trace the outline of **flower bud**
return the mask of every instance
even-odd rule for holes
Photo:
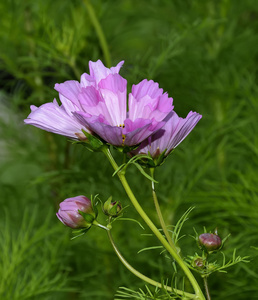
[[[59,220],[65,225],[74,229],[88,228],[92,226],[93,221],[97,218],[96,213],[93,208],[91,200],[84,196],[76,196],[78,197],[69,198],[60,203],[60,207],[58,213],[56,214]]]
[[[192,266],[197,269],[203,269],[205,267],[205,263],[203,259],[204,258],[199,257],[195,259],[192,261]]]
[[[208,251],[212,251],[217,250],[221,247],[222,243],[221,239],[218,235],[210,233],[204,233],[199,236],[199,242],[200,246]]]
[[[112,217],[116,217],[121,213],[122,207],[120,202],[116,201],[112,202],[112,197],[109,197],[107,201],[104,204],[103,208],[103,212],[107,215]]]

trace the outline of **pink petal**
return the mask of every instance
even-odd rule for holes
[[[32,110],[27,119],[24,120],[25,123],[32,125],[47,131],[66,136],[74,139],[78,139],[75,133],[81,132],[81,128],[87,131],[89,131],[84,127],[72,116],[68,115],[66,111],[63,106],[59,106],[56,100],[54,100],[53,103],[47,103],[42,105],[38,108],[32,105],[31,110]]]
[[[97,84],[103,79],[107,77],[110,74],[115,74],[119,72],[121,67],[122,66],[124,62],[122,60],[116,67],[112,67],[111,69],[105,67],[103,63],[99,60],[96,62],[89,61],[90,76],[94,78]]]
[[[108,121],[110,125],[117,126],[122,126],[126,117],[127,102],[126,99],[126,92],[127,81],[118,74],[111,74],[106,78],[101,80],[99,84],[100,91],[104,100],[107,109],[104,115]]]
[[[80,112],[74,114],[78,121],[82,124],[90,129],[100,137],[107,142],[113,145],[119,146],[122,145],[123,140],[122,139],[122,128],[117,126],[110,126],[102,115],[98,116],[88,116],[84,113]]]
[[[159,122],[163,120],[173,108],[172,104],[174,99],[168,97],[167,93],[163,94],[163,90],[159,88],[159,85],[151,80],[149,82],[145,79],[138,84],[137,85],[133,85],[132,89],[132,93],[129,94],[129,118],[133,120],[139,118],[154,119]]]
[[[81,87],[79,82],[74,80],[70,80],[60,84],[55,84],[55,90],[56,90],[66,98],[73,102],[76,106],[80,108],[80,104],[78,100],[78,95],[81,91]]]

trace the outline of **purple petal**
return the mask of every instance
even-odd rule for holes
[[[47,103],[42,105],[38,108],[34,106],[31,107],[31,112],[28,117],[28,118],[24,120],[25,123],[32,125],[47,131],[66,136],[74,139],[78,139],[75,133],[80,133],[83,128],[86,132],[89,130],[84,127],[72,116],[68,115],[66,111],[63,106],[59,106],[56,100],[54,100],[53,103]]]
[[[163,93],[163,89],[159,88],[159,84],[154,82],[153,80],[147,81],[149,80],[145,79],[136,85],[132,85],[132,94],[136,99],[140,99],[147,95],[148,95],[152,98],[156,98],[162,95]]]
[[[97,90],[92,86],[84,88],[83,87],[81,93],[77,96],[81,104],[82,110],[83,111],[89,115],[93,115],[97,116],[102,115],[107,113],[107,110],[103,99],[102,96],[98,90]]]
[[[106,110],[103,114],[110,125],[117,126],[123,126],[126,115],[127,104],[126,97],[126,92],[127,81],[118,74],[111,74],[106,78],[101,80],[99,84],[100,91],[105,102]]]
[[[89,116],[81,112],[77,112],[73,115],[78,119],[79,122],[85,126],[86,126],[104,140],[112,145],[121,146],[123,141],[122,138],[122,128],[117,126],[110,126],[102,115],[98,116]]]
[[[79,82],[74,80],[69,80],[71,81],[66,81],[63,83],[59,84],[55,84],[55,90],[56,90],[66,98],[73,102],[78,108],[80,108],[80,104],[78,100],[78,95],[81,91],[81,87]]]
[[[129,117],[132,121],[138,118],[154,119],[159,122],[163,120],[173,108],[172,104],[174,99],[168,97],[167,93],[163,94],[163,90],[159,88],[159,85],[151,80],[149,82],[145,79],[138,84],[137,85],[133,85],[132,89],[132,93],[129,94]]]
[[[80,85],[83,89],[84,86],[84,88],[89,86],[93,86],[96,87],[96,82],[94,78],[95,77],[93,77],[86,73],[85,73],[81,75],[80,81]]]
[[[110,74],[115,74],[119,72],[121,67],[122,66],[124,62],[122,61],[115,67],[110,68],[110,69],[105,67],[103,63],[99,60],[96,62],[89,61],[90,76],[94,78],[97,84],[103,79],[107,77]]]
[[[169,142],[168,149],[173,149],[179,145],[187,136],[193,129],[197,124],[202,117],[201,115],[195,112],[190,111],[185,119],[178,117],[174,112],[175,115],[171,117],[171,122],[174,126],[175,121],[172,119],[174,119],[178,118],[178,122],[177,127],[176,127],[170,140],[174,142]]]
[[[165,119],[165,125],[147,140],[146,140],[132,153],[135,154],[140,153],[144,154],[148,154],[149,151],[153,158],[166,150],[166,156],[176,147],[181,143],[192,130],[198,122],[202,117],[201,115],[195,112],[190,112],[185,119],[181,118],[173,111]]]
[[[82,89],[81,93],[78,96],[81,106],[83,111],[93,116],[103,115],[108,124],[112,126],[123,126],[123,123],[126,117],[126,87],[127,81],[117,74],[109,74],[106,78],[101,80],[99,84],[98,90],[92,86],[87,87]]]
[[[56,215],[61,222],[65,225],[61,216],[59,213],[56,213]]]
[[[125,129],[124,127],[123,133],[126,137],[124,143],[124,145],[131,146],[136,145],[140,143],[158,130],[164,125],[164,122],[161,122],[153,124],[152,120],[141,119],[137,119],[134,121],[133,121],[129,119],[125,120]]]
[[[71,116],[73,116],[73,112],[76,111],[82,110],[78,107],[72,102],[61,94],[59,94],[59,97],[63,107],[68,115]]]
[[[120,71],[120,70],[124,63],[124,61],[122,61],[118,63],[117,66],[113,67],[110,68],[110,69],[112,73],[112,74],[116,74],[117,72],[117,75]]]

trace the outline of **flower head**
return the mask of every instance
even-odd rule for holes
[[[58,213],[56,214],[59,220],[65,225],[74,229],[88,228],[91,227],[92,223],[96,218],[96,213],[93,208],[91,200],[84,196],[76,196],[78,197],[69,198],[60,203],[60,207]]]
[[[189,112],[186,118],[181,118],[173,111],[168,114],[164,120],[166,124],[159,130],[143,142],[140,145],[137,149],[131,152],[132,155],[141,154],[148,154],[154,159],[159,157],[163,153],[164,156],[166,156],[176,147],[181,143],[192,130],[203,116],[195,112]]]
[[[32,112],[24,122],[45,130],[70,137],[76,139],[80,139],[84,136],[83,131],[97,135],[106,142],[115,146],[133,146],[137,145],[161,128],[165,124],[164,120],[173,108],[172,104],[173,100],[153,81],[144,80],[132,87],[132,91],[129,95],[129,100],[127,106],[127,81],[118,73],[124,62],[122,60],[116,67],[106,68],[100,60],[96,62],[90,62],[89,65],[90,74],[84,73],[81,77],[80,82],[73,80],[67,81],[63,83],[55,85],[55,89],[59,92],[59,98],[63,105],[59,106],[56,101],[42,105],[38,108],[34,106],[31,107]],[[129,111],[126,110],[128,105]]]

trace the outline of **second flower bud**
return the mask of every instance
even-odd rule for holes
[[[111,195],[105,203],[104,203],[103,207],[103,211],[106,215],[114,218],[115,217],[119,216],[122,212],[122,206],[120,202],[118,201],[112,201],[112,197]]]

